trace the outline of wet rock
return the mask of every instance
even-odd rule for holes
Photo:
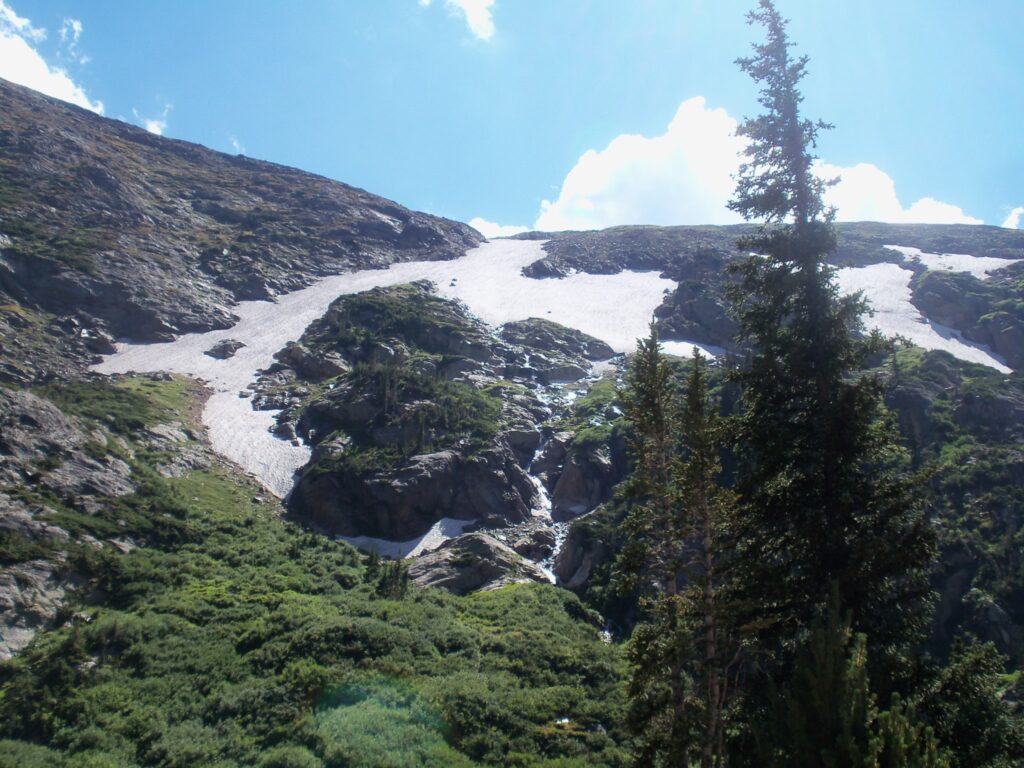
[[[619,478],[608,451],[603,448],[589,453],[571,455],[564,465],[552,494],[552,517],[557,521],[565,521],[590,512],[609,497],[613,487]]]
[[[567,448],[572,439],[572,433],[563,431],[553,434],[543,446],[540,453],[533,461],[530,467],[531,473],[538,477],[550,493],[554,490],[567,454]]]
[[[460,595],[472,592],[496,589],[510,583],[534,581],[543,583],[548,581],[547,575],[539,568],[496,539],[483,533],[469,533],[450,540],[437,549],[415,559],[408,570],[413,583],[421,587],[439,587]]]
[[[553,554],[557,539],[554,529],[546,528],[537,528],[514,540],[511,546],[514,551],[530,560],[537,561],[545,560]]]
[[[541,442],[541,432],[535,427],[522,426],[505,430],[503,434],[504,439],[512,450],[521,466],[528,466]]]

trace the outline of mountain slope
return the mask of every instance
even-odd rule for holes
[[[381,267],[396,261],[453,258],[483,239],[467,225],[415,212],[367,192],[305,172],[152,135],[139,128],[94,114],[0,79],[0,293],[0,319],[5,340],[1,376],[22,381],[66,364],[32,340],[33,332],[54,336],[78,359],[104,347],[103,334],[146,341],[172,338],[175,334],[232,325],[231,304],[242,299],[265,298],[306,285],[318,276],[359,268]],[[31,360],[8,345],[14,336],[34,351]]]

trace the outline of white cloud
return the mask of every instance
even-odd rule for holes
[[[493,37],[495,29],[491,8],[496,0],[444,0],[444,4],[451,15],[462,18],[473,35],[479,39],[487,41]],[[426,7],[431,6],[432,0],[419,0],[419,6]]]
[[[529,227],[512,225],[502,225],[491,222],[479,217],[475,217],[469,221],[469,225],[488,238],[505,237],[528,231]]]
[[[167,128],[168,124],[167,119],[172,108],[171,103],[165,103],[160,115],[156,117],[145,117],[139,113],[137,109],[133,108],[133,113],[136,120],[149,132],[162,137]]]
[[[616,137],[602,150],[587,150],[564,179],[559,196],[554,202],[544,200],[534,228],[541,230],[592,229],[624,224],[720,224],[737,222],[740,218],[725,207],[733,189],[732,175],[738,171],[744,141],[734,135],[738,123],[722,109],[708,109],[702,96],[682,102],[664,134],[653,137],[625,134]]]
[[[77,43],[83,30],[83,26],[80,20],[72,18],[65,18],[60,29],[60,37],[62,42],[73,44]]]
[[[741,220],[727,208],[747,140],[735,136],[737,121],[722,109],[709,109],[701,96],[683,102],[664,133],[653,137],[625,134],[617,136],[603,149],[585,151],[564,179],[557,200],[543,202],[534,226],[536,230],[595,229],[627,224],[727,224]],[[878,167],[865,163],[844,167],[818,162],[815,171],[824,178],[839,177],[840,181],[826,192],[826,202],[836,207],[839,221],[868,220],[897,223],[984,223],[954,205],[926,197],[905,208],[898,198],[894,180]]]
[[[1013,209],[1004,221],[1001,226],[1005,228],[1016,229],[1022,228],[1021,225],[1021,219],[1024,214],[1024,205]]]
[[[66,17],[64,19],[59,33],[63,54],[67,56],[79,64],[83,65],[89,62],[90,58],[79,50],[78,45],[79,40],[83,31],[83,26],[81,21],[77,19]]]
[[[0,0],[0,29],[9,30],[14,34],[36,43],[41,42],[46,39],[46,30],[34,27],[29,19],[17,15],[13,9]]]
[[[33,45],[45,39],[45,30],[33,26],[29,20],[18,16],[6,3],[0,0],[0,77],[101,114],[103,110],[103,102],[90,100],[82,87],[75,83],[64,69],[50,66]]]
[[[245,154],[247,150],[243,144],[233,135],[229,134],[228,138],[230,146],[234,150],[236,154]]]
[[[896,194],[895,182],[888,174],[872,164],[862,163],[849,167],[841,167],[818,161],[815,166],[815,172],[822,178],[839,178],[839,182],[827,190],[824,196],[825,202],[837,208],[837,218],[842,221],[875,221],[901,223],[983,224],[982,220],[969,216],[959,207],[927,197],[921,198],[908,208],[904,208]]]

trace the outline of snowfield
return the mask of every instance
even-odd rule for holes
[[[483,244],[455,261],[398,263],[384,270],[364,270],[325,278],[304,289],[280,296],[275,302],[257,301],[241,302],[234,310],[241,320],[229,329],[184,335],[172,342],[147,344],[120,343],[117,352],[93,368],[100,373],[169,371],[202,379],[213,391],[202,413],[214,450],[252,474],[270,491],[283,499],[292,489],[295,472],[309,461],[310,448],[280,439],[271,433],[276,412],[253,410],[248,399],[239,396],[288,341],[297,340],[309,324],[321,316],[337,296],[424,279],[433,280],[442,296],[463,301],[474,314],[492,326],[536,316],[581,330],[607,342],[617,353],[632,350],[638,337],[646,334],[652,313],[675,284],[653,272],[624,272],[614,275],[575,274],[561,279],[539,280],[523,277],[522,268],[545,256],[541,241],[500,240]],[[217,343],[229,338],[246,344],[232,357],[221,361],[203,353]],[[418,542],[402,543],[416,549]]]
[[[1012,372],[1002,358],[996,355],[987,347],[964,339],[956,330],[925,318],[911,302],[911,282],[915,273],[896,264],[882,263],[864,267],[840,269],[836,272],[840,291],[846,295],[861,290],[874,312],[873,316],[864,318],[867,328],[877,328],[885,335],[899,335],[925,349],[946,351],[963,360],[990,366],[1004,373]],[[1013,260],[946,254],[924,254],[917,249],[885,246],[918,259],[930,269],[946,269],[969,272],[983,280],[990,271],[1012,264]]]
[[[966,254],[940,254],[926,253],[917,248],[885,244],[885,248],[901,253],[911,261],[919,262],[929,270],[941,270],[959,272],[967,272],[980,279],[986,279],[991,271],[1003,268],[1015,263],[1015,260],[992,257],[977,257]]]
[[[230,329],[185,335],[172,342],[148,344],[125,343],[93,369],[102,373],[170,371],[202,379],[213,391],[202,413],[214,450],[255,476],[270,491],[282,499],[291,491],[295,473],[310,459],[310,448],[274,436],[275,411],[253,411],[246,389],[286,343],[298,339],[309,324],[321,316],[336,296],[425,279],[434,282],[442,296],[463,301],[478,318],[492,325],[534,317],[545,318],[582,331],[605,341],[617,352],[633,351],[637,338],[646,335],[652,313],[675,284],[653,272],[623,272],[613,275],[572,274],[562,279],[529,279],[520,270],[545,255],[542,241],[500,240],[487,243],[452,261],[402,263],[383,270],[364,270],[325,278],[306,288],[269,301],[241,302],[234,310],[241,320]],[[956,332],[925,319],[910,302],[911,271],[894,264],[838,270],[841,291],[863,290],[876,312],[867,322],[888,334],[899,334],[927,349],[944,349],[958,357],[1009,372],[1004,363],[984,347],[963,340]],[[951,255],[924,254],[916,249],[888,246],[930,266],[967,271],[982,277],[1010,260]],[[464,521],[442,521],[421,540],[391,543],[396,553],[407,554],[436,546]],[[203,353],[217,343],[230,338],[246,344],[232,357],[221,361]],[[663,342],[664,352],[688,356],[695,345],[689,342]],[[722,353],[718,348],[701,346],[711,356]]]

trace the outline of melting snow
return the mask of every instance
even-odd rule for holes
[[[980,279],[986,279],[992,271],[1003,268],[1015,263],[1015,259],[1008,259],[992,257],[978,257],[967,254],[937,254],[924,252],[917,248],[904,246],[890,245],[884,245],[885,248],[899,252],[912,261],[918,262],[930,270],[942,270],[960,272],[967,272]]]
[[[336,296],[423,279],[433,280],[442,296],[462,300],[481,320],[495,325],[531,317],[546,318],[600,338],[619,352],[632,351],[639,336],[645,335],[652,313],[675,283],[652,272],[624,272],[614,275],[575,274],[561,279],[536,280],[524,277],[520,269],[545,256],[540,241],[501,240],[484,244],[456,260],[444,262],[407,262],[381,270],[363,270],[325,278],[302,290],[280,296],[275,302],[257,301],[241,302],[234,310],[241,320],[231,329],[184,335],[172,342],[149,344],[118,344],[118,352],[94,367],[101,373],[171,371],[202,379],[214,390],[202,413],[214,449],[257,477],[270,491],[282,498],[290,492],[296,471],[309,460],[309,448],[277,438],[270,431],[275,422],[275,411],[253,411],[249,400],[239,396],[288,341],[297,340],[310,323],[321,316]],[[246,344],[232,357],[222,361],[202,354],[217,342],[230,338]]]
[[[956,330],[924,318],[911,301],[911,282],[913,272],[895,264],[883,263],[864,267],[839,269],[837,274],[840,291],[847,294],[862,290],[874,311],[874,317],[865,317],[865,324],[870,328],[877,328],[887,335],[900,335],[917,345],[927,349],[944,350],[961,359],[990,366],[1005,373],[1012,371],[1001,359],[984,346],[965,340]]]
[[[337,537],[362,550],[374,551],[383,556],[397,559],[415,556],[435,549],[448,540],[458,536],[475,521],[450,518],[441,518],[431,529],[421,536],[407,541],[399,542],[367,536],[351,537]]]
[[[674,356],[689,358],[692,357],[694,349],[700,349],[706,356],[716,357],[724,354],[725,350],[716,346],[707,345],[684,341],[659,341],[659,348],[662,353]]]
[[[675,284],[653,272],[623,272],[613,275],[593,275],[577,272],[561,279],[534,280],[521,275],[522,268],[545,256],[541,241],[500,240],[483,244],[455,261],[397,263],[384,270],[363,270],[325,278],[304,289],[267,301],[241,302],[234,310],[241,320],[230,329],[185,335],[172,342],[151,344],[118,344],[118,351],[94,368],[102,373],[172,371],[202,379],[214,390],[202,413],[214,449],[253,474],[272,492],[282,498],[290,492],[295,474],[309,459],[308,447],[277,438],[270,431],[276,421],[274,411],[253,411],[250,400],[239,396],[273,360],[273,354],[300,336],[337,296],[423,279],[434,281],[441,295],[463,301],[478,318],[493,325],[532,317],[546,318],[605,340],[617,353],[633,351],[637,338],[646,335],[652,313]],[[924,319],[910,301],[911,272],[891,263],[838,271],[841,291],[863,290],[877,313],[868,321],[888,334],[899,334],[926,348],[947,350],[958,357],[1009,372],[1004,363],[984,347],[963,340],[955,331]],[[945,254],[926,254],[911,248],[888,246],[933,268],[959,269],[984,277],[989,271],[1008,265],[1012,260]],[[385,543],[411,552],[435,545],[465,520],[441,522],[420,540]],[[203,354],[217,342],[231,338],[246,344],[232,357],[221,361]],[[665,353],[690,356],[694,345],[688,342],[662,342]],[[702,346],[711,355],[721,354],[721,349]]]

